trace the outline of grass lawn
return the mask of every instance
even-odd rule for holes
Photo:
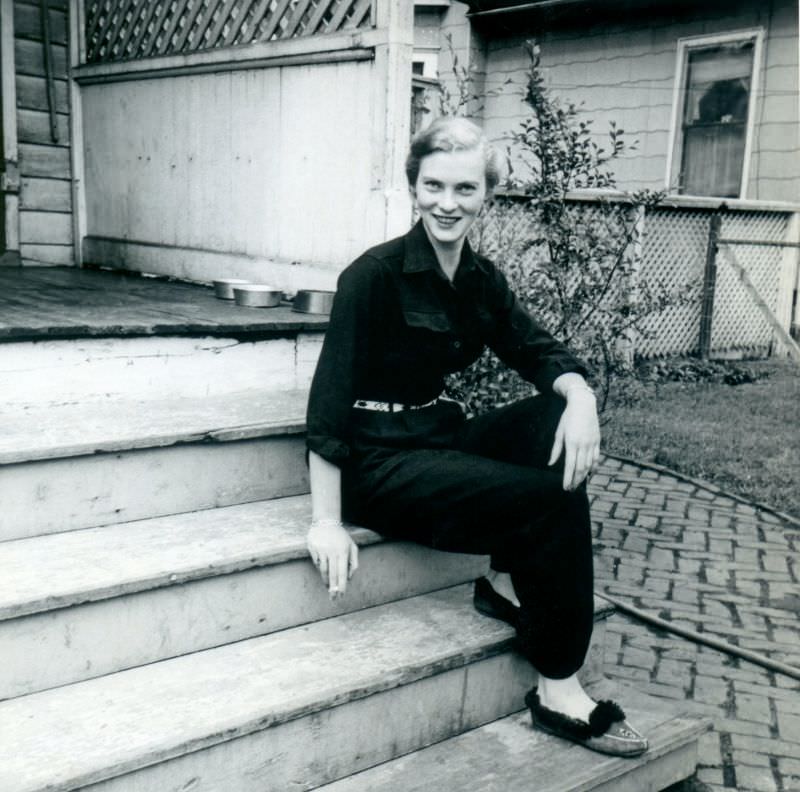
[[[706,479],[727,491],[765,504],[800,518],[800,366],[785,360],[770,359],[744,364],[750,369],[768,372],[768,378],[735,386],[709,382],[664,382],[648,385],[633,405],[613,404],[604,415],[604,448],[607,452],[663,465],[690,476]]]

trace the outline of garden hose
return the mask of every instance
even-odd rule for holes
[[[621,611],[639,620],[688,639],[695,643],[701,644],[759,665],[762,667],[791,677],[800,680],[800,669],[772,659],[752,651],[727,643],[723,640],[682,627],[619,600],[602,592],[597,592],[598,595],[609,602]]]

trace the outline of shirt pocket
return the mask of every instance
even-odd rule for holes
[[[452,326],[448,316],[444,312],[436,311],[422,311],[404,307],[402,311],[404,319],[407,325],[413,328],[425,329],[439,333],[448,333],[452,332]]]

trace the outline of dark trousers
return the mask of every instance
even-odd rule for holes
[[[554,467],[547,466],[556,427],[565,403],[560,397],[539,395],[466,421],[458,404],[442,403],[427,409],[394,413],[354,410],[354,460],[343,472],[344,516],[390,537],[417,542],[440,550],[489,555],[494,570],[510,574],[520,605],[519,647],[540,673],[551,678],[566,678],[581,668],[587,651],[593,624],[593,575],[589,507],[584,485],[572,492],[562,490],[563,457]]]

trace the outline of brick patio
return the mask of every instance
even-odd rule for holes
[[[800,521],[728,495],[713,486],[657,468],[608,457],[590,484],[595,532],[597,589],[673,623],[721,639],[795,667],[800,667]],[[798,792],[800,785],[800,681],[652,627],[620,613],[608,623],[605,670],[609,677],[629,681],[643,691],[664,698],[693,702],[698,712],[713,717],[715,729],[702,737],[697,780],[712,790],[734,789],[749,792]]]

